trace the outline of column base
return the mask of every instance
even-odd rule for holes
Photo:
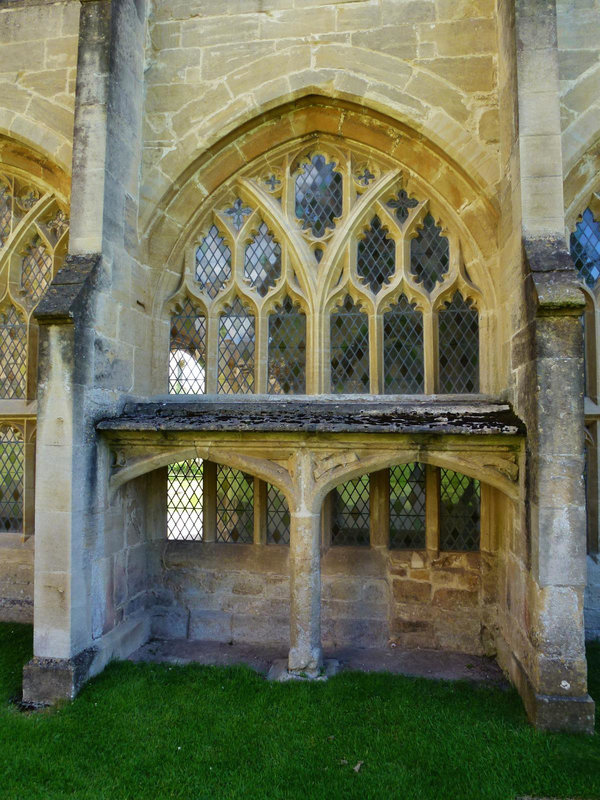
[[[273,662],[267,675],[268,680],[279,682],[285,682],[295,680],[324,681],[336,674],[339,669],[339,662],[334,659],[328,659],[324,661],[322,666],[316,670],[290,670],[288,666],[288,661],[284,659]]]
[[[595,727],[595,701],[588,695],[573,697],[554,695],[533,694],[526,700],[526,710],[531,723],[538,729],[550,731],[563,731],[577,733],[593,734]]]
[[[91,665],[96,652],[96,648],[88,648],[72,658],[68,659],[39,658],[35,657],[23,667],[23,704],[36,707],[42,707],[52,705],[61,700],[72,700],[89,677]]]

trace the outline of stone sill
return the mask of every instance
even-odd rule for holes
[[[514,413],[510,405],[481,395],[390,396],[355,395],[289,396],[246,395],[242,396],[207,395],[190,397],[182,401],[180,396],[170,395],[143,402],[129,402],[120,416],[100,420],[96,426],[99,431],[185,431],[351,433],[370,433],[504,435],[526,435],[525,425]]]
[[[0,533],[0,548],[21,549],[33,549],[35,540],[34,536],[30,535],[25,538],[22,533],[15,533],[11,532],[9,533]]]

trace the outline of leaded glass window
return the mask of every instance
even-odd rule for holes
[[[369,376],[369,340],[368,317],[354,302],[350,296],[346,296],[342,306],[331,315],[330,332],[331,372],[331,388],[333,393],[368,393],[370,389]]]
[[[0,399],[25,399],[27,378],[27,325],[24,315],[13,304],[0,309]]]
[[[369,546],[370,542],[370,482],[369,475],[363,475],[338,486],[332,493],[332,521],[331,544],[336,545]]]
[[[288,505],[283,493],[273,485],[268,484],[267,489],[267,544],[274,544],[289,545],[290,537],[290,515]]]
[[[423,226],[416,238],[411,240],[411,272],[427,291],[431,292],[437,283],[440,282],[449,269],[449,243],[447,238],[442,236],[441,228],[436,225],[432,215],[428,213],[423,222]]]
[[[295,209],[296,217],[303,222],[303,229],[309,229],[314,237],[322,237],[328,229],[333,229],[337,218],[341,217],[343,209],[343,182],[342,175],[335,168],[335,163],[326,160],[323,155],[317,154],[308,159],[300,166],[295,179]]]
[[[409,303],[405,295],[401,295],[397,302],[385,312],[383,321],[384,339],[384,390],[386,394],[415,394],[424,392],[423,328],[422,315],[415,307]]]
[[[24,446],[22,433],[15,427],[3,423],[0,427],[0,532],[21,532],[23,528],[23,500],[24,478]]]
[[[454,551],[475,551],[479,549],[480,543],[480,484],[477,480],[451,470],[442,469],[440,480],[441,487],[440,504],[440,549]]]
[[[269,288],[274,286],[281,274],[281,247],[269,231],[267,226],[264,222],[259,225],[258,231],[246,247],[245,256],[245,276],[261,297],[265,296]]]
[[[165,303],[165,310],[188,299],[203,312],[206,335],[204,353],[206,390],[212,393],[345,393],[402,394],[433,393],[478,391],[478,354],[473,348],[472,328],[485,301],[476,283],[482,268],[467,248],[460,249],[461,231],[446,209],[407,170],[402,173],[369,149],[323,138],[307,153],[307,143],[286,145],[243,166],[193,212],[199,226],[184,259],[184,275]],[[452,328],[453,303],[440,311],[440,299],[468,284],[471,311],[464,312],[462,326]],[[176,364],[183,372],[197,357],[185,352]],[[458,356],[443,351],[449,329]],[[178,392],[190,393],[201,389],[182,380]],[[457,375],[461,360],[466,362],[464,375]],[[434,344],[442,341],[442,353]]]
[[[425,478],[425,466],[419,463],[410,463],[391,468],[389,473],[390,477],[390,547],[401,549],[424,549],[426,544],[425,535],[425,499],[426,495]]]
[[[575,231],[571,234],[570,243],[572,257],[581,279],[591,288],[595,287],[600,276],[600,224],[594,217],[591,211],[588,207],[583,213],[581,221],[577,223]]]
[[[45,293],[51,282],[53,273],[53,259],[44,242],[36,235],[29,244],[22,260],[21,273],[21,286],[31,302],[37,303]]]
[[[269,392],[276,394],[303,394],[306,390],[306,318],[298,306],[293,304],[290,298],[286,297],[283,302],[269,318],[269,365],[268,369],[269,385]]]
[[[254,530],[254,486],[252,477],[238,470],[225,466],[217,465],[216,540],[220,542],[236,543],[240,544],[253,542]]]
[[[440,393],[473,393],[479,391],[479,346],[478,313],[476,309],[457,292],[439,313],[439,371]]]
[[[379,219],[376,215],[364,234],[364,238],[358,242],[357,273],[375,294],[379,292],[384,284],[389,281],[395,271],[395,243],[393,239],[388,237],[386,229],[382,226]]]
[[[169,393],[182,394],[200,394],[206,392],[206,323],[205,316],[194,307],[188,298],[181,307],[180,312],[171,316],[169,376]]]
[[[203,539],[203,463],[201,459],[193,459],[169,465],[167,469],[168,476],[167,491],[167,534],[169,539],[178,540],[192,540],[199,541]]]
[[[254,386],[255,326],[254,316],[248,313],[240,300],[236,298],[230,307],[220,318],[219,335],[219,378],[218,391],[227,394],[242,394],[252,392]]]
[[[196,261],[195,276],[200,288],[211,298],[215,298],[231,277],[231,252],[224,238],[220,235],[217,227],[213,225],[196,250]]]

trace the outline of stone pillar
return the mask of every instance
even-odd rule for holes
[[[526,500],[523,518],[506,548],[506,606],[498,609],[510,655],[501,659],[520,691],[530,719],[539,728],[593,732],[594,704],[588,695],[583,630],[583,600],[586,536],[584,484],[583,343],[580,317],[585,304],[564,238],[565,227],[555,0],[516,0],[513,17],[508,3],[500,16],[501,37],[510,60],[505,33],[514,25],[514,70],[505,70],[504,84],[517,86],[516,120],[506,127],[502,150],[516,156],[509,160],[512,183],[520,189],[520,196],[508,217],[515,236],[514,258],[521,263],[523,283],[511,290],[513,337],[511,354],[517,412],[527,424]],[[509,261],[509,246],[505,247],[505,260]]]
[[[288,665],[290,672],[304,672],[311,676],[318,672],[322,664],[321,629],[320,523],[320,513],[300,512],[295,511],[291,513],[290,534],[290,647]]]
[[[321,628],[321,575],[320,571],[321,549],[321,514],[320,503],[315,507],[312,461],[309,454],[301,451],[297,454],[293,471],[294,502],[290,504],[290,551],[289,555],[290,573],[290,648],[288,660],[289,672],[305,673],[309,676],[316,676],[322,665]]]
[[[129,287],[138,246],[136,226],[142,111],[146,3],[142,0],[88,0],[81,5],[75,109],[69,255],[35,313],[40,326],[36,519],[34,658],[24,669],[23,694],[26,701],[43,704],[74,696],[82,683],[114,657],[124,657],[143,642],[150,631],[144,596],[148,581],[148,556],[156,544],[138,541],[128,522],[139,511],[121,496],[114,504],[112,517],[107,511],[108,450],[97,442],[94,425],[98,417],[118,411],[124,393],[137,391],[134,350],[149,340]]]

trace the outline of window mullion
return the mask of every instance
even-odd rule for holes
[[[371,394],[383,394],[383,328],[382,315],[379,313],[371,313],[369,317],[370,372],[370,390]]]
[[[256,317],[255,360],[255,393],[260,394],[267,393],[268,377],[268,316],[263,309]]]
[[[253,541],[255,545],[265,545],[267,541],[267,483],[259,478],[254,478],[254,536]]]
[[[440,469],[431,465],[426,465],[426,511],[425,515],[426,529],[426,547],[428,552],[431,557],[435,557],[439,554],[440,538]]]
[[[215,542],[217,526],[216,513],[217,489],[217,467],[216,463],[209,461],[203,461],[203,535],[202,540],[205,542]]]
[[[370,543],[372,547],[389,547],[390,539],[390,469],[384,469],[370,474]]]
[[[219,337],[219,317],[213,310],[207,318],[206,365],[206,394],[216,394],[218,385],[218,359]]]
[[[424,366],[425,373],[424,382],[424,386],[425,394],[435,394],[438,384],[438,336],[437,313],[427,309],[423,314],[423,332]]]

